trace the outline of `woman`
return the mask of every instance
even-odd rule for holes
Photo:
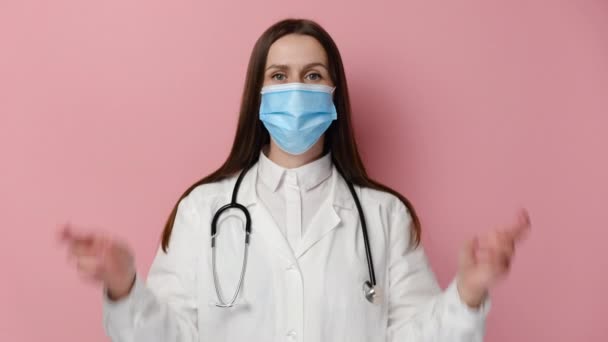
[[[446,290],[441,292],[420,245],[420,224],[413,208],[402,195],[368,178],[358,153],[351,125],[348,91],[341,58],[333,39],[316,23],[305,20],[284,20],[270,27],[257,41],[250,59],[235,140],[226,162],[215,172],[190,187],[176,205],[168,221],[146,283],[136,275],[132,254],[125,244],[97,234],[80,234],[67,227],[62,232],[81,273],[101,282],[104,287],[104,327],[114,342],[202,341],[481,341],[489,304],[487,294],[490,287],[508,271],[515,244],[529,229],[528,215],[523,211],[517,224],[470,241],[462,248],[458,274]],[[244,214],[236,208],[215,215],[234,199],[251,215],[250,244],[245,244]]]

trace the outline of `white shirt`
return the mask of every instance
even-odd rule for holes
[[[259,180],[256,184],[256,190],[261,201],[269,210],[291,247],[295,250],[314,216],[322,205],[327,201],[330,190],[330,184],[329,179],[332,172],[332,165],[331,154],[327,153],[323,157],[297,168],[287,169],[271,161],[262,151],[259,160]]]
[[[295,222],[287,212],[283,219],[278,213],[270,213],[257,191],[265,173],[263,159],[248,171],[243,179],[237,201],[249,210],[252,221],[247,267],[243,285],[234,307],[221,309],[215,305],[218,301],[215,290],[211,257],[210,224],[215,212],[230,200],[237,176],[197,187],[179,203],[168,252],[164,252],[159,248],[145,283],[139,275],[128,297],[115,302],[109,300],[105,291],[103,298],[104,328],[114,342],[295,341],[328,342],[338,341],[359,342],[377,341],[396,342],[482,342],[489,301],[484,302],[479,310],[471,309],[461,301],[454,280],[443,292],[439,287],[421,246],[413,248],[409,243],[412,220],[406,206],[394,195],[381,191],[354,186],[366,217],[371,248],[378,285],[383,289],[379,306],[370,303],[363,297],[362,283],[369,278],[358,213],[346,183],[333,168],[327,181],[329,192],[315,214],[308,215],[306,201],[302,202],[302,217],[311,217],[297,245],[291,246],[276,221],[286,220],[284,230],[290,232],[288,221]],[[232,297],[241,271],[244,242],[243,223],[226,214],[219,221],[219,233],[216,248],[217,275],[224,297]],[[322,168],[325,162],[322,158],[314,164]],[[305,176],[298,184],[303,186],[309,182]],[[316,175],[324,172],[310,171]]]

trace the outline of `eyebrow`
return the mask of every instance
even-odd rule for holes
[[[328,68],[325,64],[318,62],[312,62],[314,63],[310,63],[304,66],[304,69],[307,69],[318,66],[325,68],[327,71],[328,69]],[[273,64],[266,68],[266,70],[268,70],[273,68],[280,69],[289,69],[289,66],[285,64]]]

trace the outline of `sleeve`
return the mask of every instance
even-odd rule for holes
[[[132,290],[128,296],[117,301],[113,301],[108,298],[107,289],[103,289],[103,324],[106,333],[113,342],[164,342],[168,341],[183,342],[191,342],[198,341],[197,320],[196,276],[196,232],[195,213],[190,202],[189,197],[185,197],[178,205],[169,247],[166,254],[159,247],[150,269],[146,285],[137,274]]]
[[[485,331],[485,320],[490,307],[490,302],[487,298],[478,309],[471,308],[465,303],[461,301],[454,278],[445,291],[441,290],[434,274],[430,267],[422,246],[413,247],[409,245],[409,230],[412,220],[408,210],[400,200],[393,211],[389,228],[390,242],[389,265],[389,302],[388,341],[395,342],[417,341],[422,342],[482,342]]]

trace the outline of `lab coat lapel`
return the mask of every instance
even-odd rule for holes
[[[274,250],[281,256],[291,263],[295,263],[295,258],[294,253],[285,237],[276,223],[274,219],[266,207],[261,201],[258,196],[255,188],[258,176],[258,164],[255,164],[248,172],[241,185],[242,191],[242,199],[238,199],[249,209],[252,221],[251,232],[251,244],[265,244]]]
[[[331,189],[327,201],[323,204],[306,229],[302,240],[296,252],[296,257],[299,258],[314,246],[318,242],[339,226],[342,221],[341,215],[351,215],[354,211],[354,203],[351,198],[347,185],[334,166],[332,171],[331,182]],[[348,210],[339,211],[335,208],[342,208]]]

